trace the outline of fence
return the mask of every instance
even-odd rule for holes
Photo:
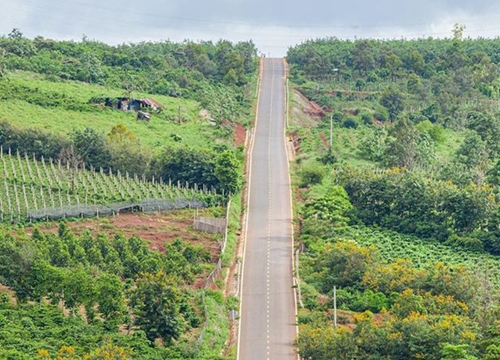
[[[296,250],[295,255],[295,263],[296,269],[295,273],[297,289],[297,296],[299,304],[301,308],[305,308],[302,300],[301,289],[301,283],[299,270],[300,268],[299,259],[300,255],[303,251],[303,244],[301,244],[301,246]]]
[[[225,252],[227,242],[228,228],[228,224],[229,212],[231,204],[231,201],[229,200],[226,211],[226,219],[220,219],[224,222],[223,231],[223,240],[221,244],[221,249],[218,261],[215,268],[212,272],[208,277],[204,288],[209,288],[218,278],[222,269],[222,256]],[[217,219],[211,219],[214,220],[219,220]],[[214,226],[213,224],[209,226]]]
[[[37,210],[27,211],[27,217],[29,221],[54,220],[65,218],[71,218],[84,217],[88,218],[98,216],[118,215],[121,212],[140,212],[149,213],[188,208],[202,208],[206,205],[201,201],[193,199],[177,198],[175,199],[146,199],[136,202],[115,203],[104,205],[79,205],[55,207],[50,207]]]
[[[216,218],[196,217],[194,221],[194,228],[197,230],[209,233],[214,233],[224,235],[227,223],[227,220],[225,219]]]
[[[222,270],[222,256],[225,252],[227,242],[228,234],[229,213],[231,204],[231,200],[229,200],[227,206],[225,219],[205,218],[199,218],[195,217],[194,222],[194,227],[199,230],[206,231],[202,229],[214,230],[206,232],[219,233],[223,234],[223,241],[220,243],[221,249],[217,263],[214,269],[207,278],[205,285],[205,290],[211,287],[219,277]],[[199,345],[203,340],[205,332],[208,327],[208,316],[205,301],[205,292],[203,289],[202,296],[202,302],[205,318],[205,322],[199,338],[196,340]]]

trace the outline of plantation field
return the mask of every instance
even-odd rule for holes
[[[0,152],[0,217],[2,221],[18,222],[28,218],[50,218],[52,214],[56,218],[62,217],[61,212],[76,212],[80,214],[97,212],[106,213],[106,208],[89,208],[89,205],[94,205],[116,203],[146,201],[145,206],[165,210],[164,206],[167,202],[169,208],[181,208],[195,205],[214,204],[215,196],[207,189],[188,188],[186,184],[171,184],[161,179],[149,181],[132,174],[108,174],[80,169],[71,169],[51,160],[39,162],[19,154],[11,155]]]
[[[416,267],[425,268],[429,265],[438,262],[445,262],[454,265],[463,265],[473,271],[476,269],[485,272],[495,284],[500,288],[500,258],[486,253],[481,253],[458,248],[445,245],[433,240],[424,240],[414,236],[401,234],[390,231],[380,231],[375,229],[361,226],[363,227],[349,227],[344,230],[340,229],[335,230],[335,234],[336,238],[344,240],[352,240],[363,246],[375,245],[379,250],[383,258],[389,263],[398,258],[403,259],[410,259]]]
[[[153,95],[137,92],[132,92],[132,97],[139,98],[153,98],[163,106],[164,110],[159,114],[153,114],[150,123],[136,121],[136,112],[124,112],[89,104],[89,100],[93,98],[112,97],[122,97],[127,95],[121,90],[78,82],[51,82],[46,80],[40,75],[24,72],[14,72],[9,75],[9,80],[2,80],[3,84],[0,105],[0,120],[6,120],[18,127],[24,128],[33,127],[59,134],[66,134],[75,128],[81,130],[87,127],[91,127],[102,133],[107,134],[113,126],[120,124],[124,125],[135,134],[142,144],[152,148],[159,148],[174,142],[196,147],[202,147],[216,139],[215,128],[207,121],[200,118],[200,107],[195,101],[158,95]],[[179,107],[183,122],[179,124],[177,120],[179,113]]]

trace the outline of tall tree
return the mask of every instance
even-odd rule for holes
[[[389,114],[389,118],[391,121],[395,121],[400,113],[404,110],[405,106],[405,98],[404,94],[400,91],[392,87],[385,90],[382,94],[380,100],[380,104],[388,110]]]
[[[181,296],[177,283],[161,271],[155,274],[144,273],[140,275],[136,283],[136,288],[132,290],[131,304],[134,308],[136,316],[135,319],[135,324],[145,331],[148,338],[153,341],[157,338],[162,338],[165,342],[170,344],[173,339],[177,339],[183,331],[185,322],[180,310]]]

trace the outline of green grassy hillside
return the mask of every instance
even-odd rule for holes
[[[154,95],[134,92],[132,96],[138,98],[153,98],[165,108],[161,113],[153,115],[149,123],[137,121],[135,112],[126,112],[89,104],[91,98],[114,97],[127,96],[123,90],[75,81],[59,82],[45,81],[43,76],[32,73],[19,71],[11,73],[7,79],[0,80],[0,85],[3,90],[0,103],[0,120],[6,120],[16,126],[24,128],[34,127],[56,134],[66,135],[72,130],[76,129],[81,130],[88,127],[93,128],[102,133],[108,134],[113,126],[120,124],[124,125],[138,137],[143,145],[153,148],[158,148],[170,144],[179,143],[195,147],[203,147],[217,138],[217,130],[206,120],[200,118],[200,106],[196,101],[159,95]],[[182,122],[178,123],[179,106],[181,114]]]

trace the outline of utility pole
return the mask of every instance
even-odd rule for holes
[[[337,329],[337,306],[336,291],[336,287],[335,285],[333,289],[333,293],[334,311],[334,327],[336,331]]]
[[[333,137],[333,110],[330,117],[330,140],[329,147],[330,145],[330,150],[332,149]]]

